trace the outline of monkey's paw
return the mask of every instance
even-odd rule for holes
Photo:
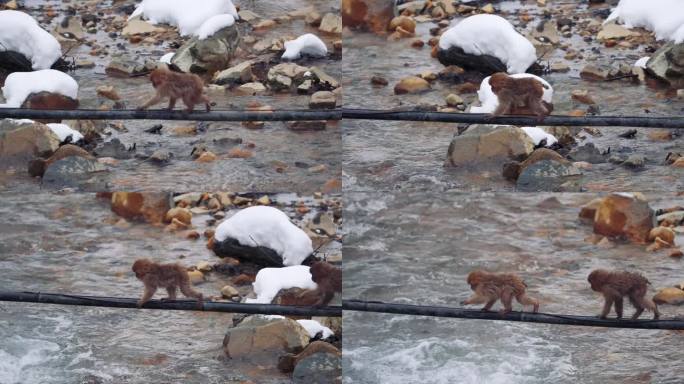
[[[137,304],[137,308],[142,308],[142,307],[145,303],[141,301],[138,301]]]

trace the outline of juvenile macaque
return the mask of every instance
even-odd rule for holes
[[[515,78],[503,72],[499,72],[492,75],[489,80],[492,92],[496,94],[499,102],[498,106],[492,114],[492,117],[504,115],[521,114],[526,114],[520,109],[526,109],[527,114],[532,114],[537,116],[537,120],[541,122],[552,110],[552,106],[542,100],[545,86],[539,81],[533,78]]]
[[[514,296],[521,305],[532,305],[534,313],[538,312],[539,304],[538,300],[529,297],[525,295],[526,285],[522,279],[515,274],[499,273],[492,273],[481,270],[474,270],[468,276],[466,280],[475,294],[461,303],[462,305],[486,303],[482,310],[489,311],[494,304],[500,299],[504,308],[500,310],[501,315],[512,311],[512,300]]]
[[[280,305],[322,306],[326,306],[331,301],[334,296],[335,292],[342,292],[342,270],[326,262],[316,261],[310,265],[310,272],[313,280],[317,285],[317,289],[304,289],[294,288],[284,291],[279,294]]]
[[[650,283],[645,277],[638,273],[625,271],[610,271],[602,269],[597,269],[590,273],[587,280],[591,285],[592,290],[602,293],[605,299],[604,307],[602,313],[598,316],[604,320],[610,311],[614,302],[617,319],[621,319],[623,314],[623,297],[628,296],[630,303],[636,308],[636,312],[632,315],[632,320],[637,320],[645,308],[654,311],[654,319],[658,319],[660,315],[656,304],[650,299],[646,297],[647,287]]]
[[[169,101],[168,110],[173,110],[177,99],[181,99],[187,108],[187,112],[192,112],[196,104],[204,103],[206,107],[206,111],[210,112],[210,102],[207,96],[203,94],[203,81],[198,75],[173,71],[168,68],[168,66],[162,64],[150,73],[150,79],[156,91],[156,95],[142,106],[138,108],[142,110],[160,102],[165,98],[169,96]]]
[[[138,279],[144,283],[145,289],[142,297],[138,302],[138,308],[142,307],[145,303],[151,299],[159,287],[166,288],[169,300],[175,300],[177,287],[187,297],[195,297],[201,303],[203,299],[203,294],[192,289],[188,274],[185,268],[177,264],[160,264],[147,259],[138,259],[133,263],[132,270]]]

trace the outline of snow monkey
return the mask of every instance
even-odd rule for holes
[[[501,315],[512,311],[512,301],[513,297],[524,306],[532,304],[534,313],[538,312],[539,304],[538,300],[529,297],[525,295],[526,285],[520,277],[514,274],[504,273],[492,273],[481,270],[474,270],[468,275],[467,281],[473,291],[475,292],[473,296],[461,303],[462,305],[486,303],[482,310],[487,312],[494,305],[497,300],[501,300],[503,307],[500,311]]]
[[[524,113],[519,109],[526,108],[526,113],[530,113],[536,115],[539,122],[543,121],[544,117],[550,114],[553,108],[551,104],[543,102],[542,97],[544,92],[545,86],[542,82],[530,77],[518,78],[513,77],[503,72],[497,72],[490,76],[489,83],[493,93],[495,93],[499,101],[498,106],[491,116],[494,117],[504,115],[520,114]]]
[[[169,102],[168,109],[172,111],[178,98],[181,99],[187,108],[186,112],[192,112],[196,104],[204,103],[206,107],[206,111],[210,112],[210,102],[207,96],[203,94],[203,82],[201,78],[194,74],[178,72],[170,70],[166,64],[161,64],[151,72],[150,77],[153,86],[156,90],[156,95],[142,106],[137,109],[143,110],[163,100],[164,98],[169,97]]]
[[[203,296],[200,292],[193,290],[190,284],[190,280],[187,272],[185,268],[177,264],[160,264],[147,259],[138,259],[133,263],[132,270],[138,279],[144,283],[145,289],[142,297],[138,302],[137,306],[140,308],[153,297],[158,287],[166,288],[169,300],[175,300],[177,287],[187,297],[195,297],[201,303]]]
[[[628,295],[630,303],[637,309],[631,319],[637,320],[645,308],[654,311],[654,319],[658,319],[660,315],[656,304],[650,299],[646,297],[647,287],[650,283],[645,277],[638,273],[625,271],[610,271],[602,269],[596,269],[590,273],[587,280],[591,285],[592,290],[603,294],[605,300],[604,307],[599,317],[605,319],[610,311],[613,303],[615,304],[615,311],[618,319],[621,319],[623,314],[623,297]]]
[[[329,263],[321,261],[314,261],[310,266],[310,272],[313,280],[317,285],[317,289],[293,289],[281,293],[280,304],[284,305],[317,306],[315,307],[326,306],[333,299],[335,292],[342,292],[342,272],[341,268],[336,267]]]

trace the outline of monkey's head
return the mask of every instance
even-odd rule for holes
[[[331,266],[325,262],[317,261],[312,263],[310,267],[310,272],[312,276],[312,280],[318,284],[326,278],[330,273]]]
[[[475,288],[485,280],[489,275],[489,273],[485,271],[481,270],[476,270],[471,272],[470,272],[467,278],[467,282],[471,287],[471,289],[475,290]]]
[[[161,84],[166,82],[167,80],[169,70],[166,65],[160,65],[150,73],[150,80],[154,88],[156,88]]]
[[[137,278],[141,280],[149,273],[151,272],[153,267],[154,263],[148,259],[137,259],[134,263],[131,270],[135,273]]]
[[[502,89],[507,87],[510,80],[510,76],[503,72],[497,72],[490,76],[489,83],[493,93],[499,93]]]
[[[587,279],[591,286],[592,290],[596,291],[600,291],[603,286],[608,278],[610,272],[606,270],[602,269],[597,269],[592,271],[589,275]]]

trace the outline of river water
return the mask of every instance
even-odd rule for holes
[[[457,133],[457,124],[387,121],[343,120],[343,145],[344,189],[349,191],[404,190],[515,191],[515,185],[503,179],[500,167],[443,168],[450,141]],[[445,97],[452,92],[458,94],[455,84],[440,80],[431,83],[432,89],[425,93],[410,95],[394,95],[393,88],[401,79],[427,72],[437,73],[445,67],[430,55],[430,46],[417,49],[410,46],[413,38],[391,41],[384,36],[358,32],[347,32],[344,37],[343,80],[346,95],[355,95],[345,99],[345,108],[406,109],[445,106]],[[607,64],[615,68],[622,64],[632,65],[638,58],[648,55],[643,44],[632,49],[607,48],[593,40],[588,43],[578,36],[581,27],[575,25],[572,38],[560,38],[561,44],[568,45],[583,55],[583,59],[565,60],[565,50],[557,49],[549,53],[544,63],[566,63],[570,68],[569,72],[542,75],[554,88],[554,114],[564,115],[575,109],[587,110],[587,106],[571,101],[571,91],[585,88],[598,104],[601,115],[646,116],[682,115],[684,104],[661,89],[624,80],[605,82],[590,82],[579,79],[579,71],[587,64]],[[646,157],[646,166],[638,173],[615,163],[594,164],[592,170],[584,170],[579,184],[585,191],[637,190],[642,191],[677,191],[684,187],[683,171],[663,164],[667,152],[684,152],[684,136],[668,141],[655,141],[646,137],[650,130],[639,127],[636,139],[619,139],[618,134],[626,132],[630,127],[597,127],[603,135],[596,137],[583,133],[586,138],[579,141],[579,145],[592,141],[602,152],[611,147],[611,153],[640,154]],[[535,1],[503,1],[495,4],[506,13],[497,13],[512,22],[520,33],[527,34],[544,18],[543,13],[548,12],[552,21],[564,16],[581,20],[589,17],[594,9],[588,10],[586,2],[548,2],[547,7],[538,7]],[[416,37],[426,42],[431,36],[429,30],[437,26],[434,22],[417,23]],[[370,78],[377,75],[388,80],[389,86],[379,87],[371,84]],[[516,16],[524,11],[535,18],[523,27]],[[477,94],[459,94],[468,105],[477,103]],[[458,17],[450,21],[452,26],[462,19]]]
[[[397,303],[455,306],[472,294],[465,278],[475,268],[518,273],[526,280],[529,295],[541,299],[540,311],[548,313],[586,315],[598,314],[602,307],[601,297],[590,289],[585,277],[595,268],[633,269],[641,272],[652,282],[651,295],[658,289],[682,282],[682,261],[667,257],[667,252],[649,253],[643,245],[618,244],[613,248],[601,248],[584,240],[592,234],[591,226],[578,221],[579,207],[598,196],[594,194],[545,194],[486,193],[474,194],[410,193],[346,193],[344,258],[345,262],[344,295],[346,299],[376,300]],[[344,374],[346,383],[396,383],[400,382],[461,383],[679,383],[684,372],[678,354],[682,335],[678,332],[563,326],[492,321],[446,319],[344,311]],[[646,194],[653,209],[682,205],[684,198],[669,194]],[[681,308],[661,305],[664,318],[683,313]],[[676,241],[682,245],[684,236],[680,233]],[[626,314],[631,315],[633,309],[625,305]]]
[[[0,306],[0,384],[35,383],[80,383],[89,378],[94,383],[237,383],[247,380],[262,383],[287,383],[291,380],[273,367],[262,367],[249,362],[226,358],[221,344],[227,329],[233,326],[233,315],[226,313],[118,309],[3,302]],[[98,296],[140,297],[143,287],[130,270],[133,260],[144,257],[191,266],[203,260],[215,264],[220,260],[205,245],[207,239],[192,240],[145,223],[132,223],[128,226],[114,225],[119,218],[111,212],[109,202],[89,193],[43,193],[27,196],[15,191],[0,192],[2,224],[0,228],[0,267],[4,272],[2,290],[78,294]],[[293,203],[301,200],[313,210],[302,219],[310,220],[321,200],[289,194],[270,195],[288,214],[295,217]],[[205,282],[195,287],[205,295],[217,296],[224,285],[229,283],[229,276],[210,272]],[[192,217],[195,229],[202,233],[210,216],[205,214]],[[327,254],[340,254],[340,242],[333,242],[320,249]],[[237,288],[243,296],[251,293],[250,285]],[[226,211],[227,217],[237,211]]]

